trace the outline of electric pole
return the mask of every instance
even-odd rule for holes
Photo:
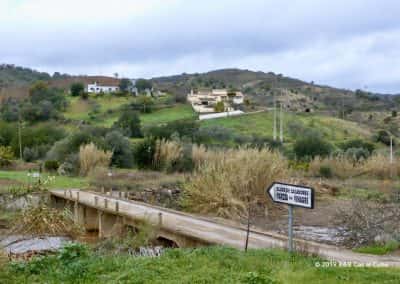
[[[283,143],[283,138],[284,140],[283,135],[283,106],[282,104],[283,98],[280,103],[280,142]],[[281,96],[282,98],[282,94],[281,92]]]
[[[20,159],[22,162],[23,158],[22,147],[22,143],[21,126],[21,115],[19,111],[18,118],[18,133],[19,147]]]
[[[276,102],[275,93],[273,93],[273,101],[274,107],[273,105],[274,112],[273,116],[274,114],[273,130],[273,140],[276,141],[277,137],[277,121],[276,106]]]

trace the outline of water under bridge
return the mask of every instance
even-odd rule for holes
[[[71,189],[69,190],[50,190],[51,201],[53,206],[62,209],[68,207],[73,213],[75,222],[79,223],[88,231],[98,231],[99,238],[106,238],[121,233],[127,227],[137,228],[140,222],[148,222],[157,228],[157,239],[175,247],[192,247],[208,245],[224,245],[240,249],[244,248],[246,237],[246,230],[244,226],[230,224],[195,215],[185,213],[127,199],[124,192],[102,193]],[[393,256],[378,256],[356,253],[346,249],[319,243],[296,239],[295,246],[298,250],[323,257],[323,258],[340,262],[353,262],[359,264],[377,264],[387,266],[400,266],[400,258]],[[248,248],[285,248],[287,244],[287,237],[279,234],[252,229],[250,229]]]

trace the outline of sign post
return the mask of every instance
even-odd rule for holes
[[[288,205],[288,248],[289,252],[293,252],[293,211],[294,207],[300,207],[310,209],[314,209],[314,190],[309,187],[295,185],[283,183],[274,182],[267,190],[266,192],[274,202]]]

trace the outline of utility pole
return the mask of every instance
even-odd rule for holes
[[[274,114],[273,131],[273,140],[276,141],[277,137],[277,121],[276,106],[276,102],[275,93],[273,93],[273,101],[274,107],[273,105],[274,110]]]
[[[20,159],[22,162],[23,158],[22,147],[22,143],[21,126],[21,115],[19,111],[18,118],[18,135],[19,145]]]
[[[390,163],[393,164],[393,137],[391,133],[390,136]]]
[[[282,100],[280,103],[280,142],[283,143],[283,138],[284,140],[283,135],[283,111]]]

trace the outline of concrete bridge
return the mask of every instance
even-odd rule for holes
[[[246,236],[246,229],[240,226],[226,224],[205,218],[126,199],[123,193],[119,192],[113,193],[101,193],[73,189],[69,190],[50,190],[51,201],[54,207],[62,209],[66,207],[71,209],[74,214],[75,222],[79,223],[88,231],[98,231],[99,237],[105,238],[121,233],[127,228],[137,228],[144,221],[148,222],[157,228],[157,239],[164,244],[174,247],[192,247],[208,245],[224,245],[240,249],[244,248]],[[295,246],[298,250],[339,262],[353,262],[359,264],[377,264],[385,266],[400,266],[400,258],[391,256],[378,256],[355,253],[349,250],[328,245],[296,239]],[[286,248],[288,237],[270,232],[264,232],[252,229],[249,238],[249,248]]]

